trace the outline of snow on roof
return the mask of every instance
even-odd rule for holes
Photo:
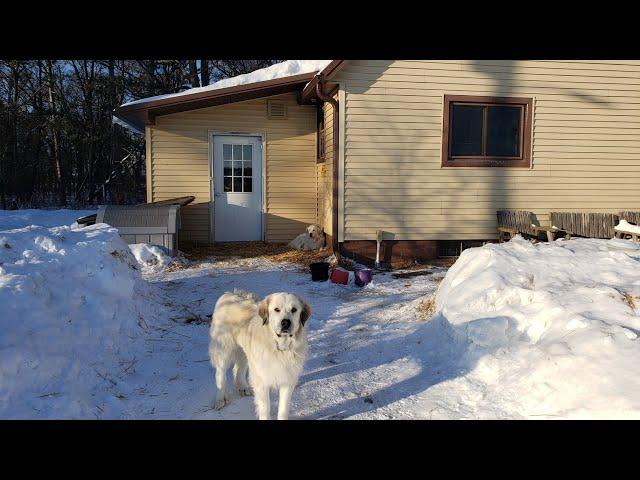
[[[332,60],[287,60],[283,62],[245,74],[221,80],[204,87],[194,88],[177,93],[154,96],[133,101],[123,104],[122,107],[136,104],[140,104],[162,99],[171,98],[214,90],[270,80],[309,73],[318,72],[325,68]]]
[[[116,124],[121,126],[133,132],[133,133],[140,134],[144,135],[146,133],[144,131],[139,129],[133,125],[116,116],[117,115],[112,115],[112,124]]]

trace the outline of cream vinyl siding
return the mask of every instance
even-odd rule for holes
[[[542,223],[547,222],[549,211],[576,211],[611,212],[640,209],[640,61],[369,61],[350,61],[337,77],[345,91],[344,210],[344,240],[374,239],[377,228],[394,233],[396,239],[496,239],[496,209],[525,209],[533,211]],[[443,94],[533,97],[532,168],[441,168]]]
[[[333,142],[333,108],[330,103],[325,102],[323,106],[325,118],[325,162],[322,164],[318,164],[318,224],[323,227],[326,234],[332,235],[332,191],[333,157],[334,153]]]
[[[188,195],[196,196],[195,202],[182,210],[182,220],[181,241],[207,243],[211,240],[210,233],[210,165],[209,136],[211,131],[263,134],[266,142],[265,183],[266,212],[265,223],[266,241],[288,241],[303,231],[308,224],[316,223],[317,197],[316,164],[316,129],[315,106],[298,106],[295,94],[291,93],[266,98],[195,110],[157,117],[155,125],[149,127],[151,166],[151,177],[149,188],[153,201]],[[267,100],[286,101],[287,119],[267,119]]]

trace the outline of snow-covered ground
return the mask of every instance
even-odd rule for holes
[[[314,311],[309,323],[309,355],[304,373],[293,397],[292,418],[541,418],[640,417],[640,376],[634,368],[640,360],[637,336],[640,331],[640,317],[632,305],[640,290],[640,247],[624,240],[562,240],[534,245],[519,238],[508,243],[467,250],[449,271],[433,267],[430,275],[398,279],[387,273],[375,275],[372,283],[363,288],[311,282],[309,274],[290,264],[277,264],[264,259],[204,260],[166,268],[167,258],[144,245],[128,248],[109,226],[50,228],[56,221],[44,215],[47,227],[17,227],[33,223],[33,217],[7,220],[12,214],[0,211],[0,418],[254,418],[252,398],[237,398],[221,411],[212,410],[213,372],[208,360],[208,320],[217,297],[226,291],[241,287],[262,296],[281,289],[298,293],[312,305]],[[425,317],[424,300],[432,299],[443,277],[433,318]],[[60,223],[71,223],[78,215],[60,213]],[[137,268],[136,256],[146,265]]]

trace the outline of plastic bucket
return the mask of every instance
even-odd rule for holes
[[[323,262],[318,262],[310,264],[310,268],[312,279],[312,281],[327,281],[329,278],[329,263]]]
[[[372,270],[370,269],[362,269],[360,270],[356,270],[355,273],[355,284],[362,287],[371,282],[372,278]]]
[[[335,269],[331,272],[330,278],[333,283],[342,284],[347,284],[349,279],[349,272],[347,271]]]

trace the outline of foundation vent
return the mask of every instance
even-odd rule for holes
[[[267,115],[269,119],[287,119],[287,111],[286,104],[281,101],[267,101]]]

